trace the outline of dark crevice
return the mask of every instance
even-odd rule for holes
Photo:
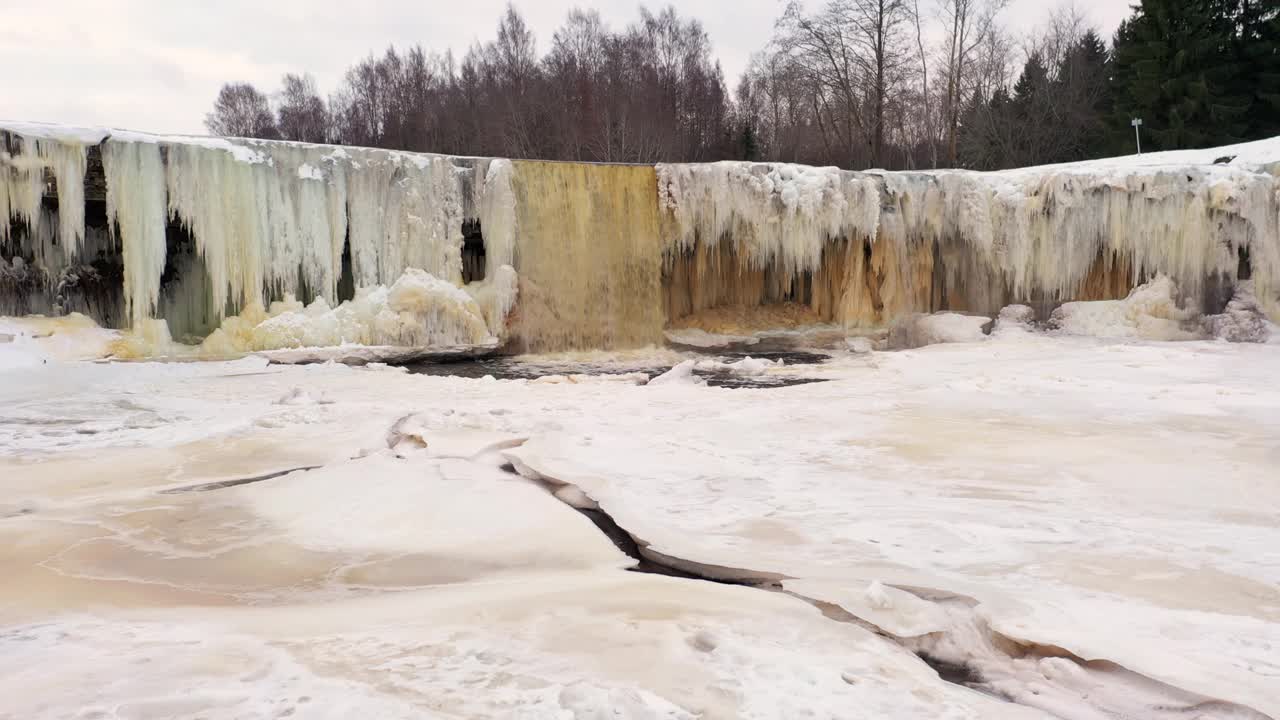
[[[605,510],[576,508],[589,519],[623,552],[638,562],[631,571],[751,587],[765,591],[781,593],[809,603],[834,621],[854,624],[910,652],[935,671],[940,679],[1001,701],[1034,708],[1053,716],[1061,716],[1036,701],[1026,701],[997,691],[978,664],[956,662],[935,656],[910,638],[899,637],[849,612],[839,605],[797,594],[782,587],[785,576],[690,562],[658,553],[619,525]],[[1229,715],[1267,720],[1267,716],[1243,705],[1195,695],[1105,660],[1087,661],[1062,648],[1025,643],[986,628],[996,651],[1012,659],[1028,657],[1055,657],[1069,660],[1083,669],[1122,673],[1142,680],[1146,686],[1161,686],[1187,699],[1185,707],[1159,707],[1158,709],[1175,713],[1223,712]],[[894,585],[899,589],[931,602],[948,602],[970,608],[977,604],[973,599],[936,590]],[[1086,693],[1080,699],[1084,707],[1108,716],[1125,716],[1126,708],[1110,706],[1110,702],[1104,698],[1095,706]],[[503,470],[540,483],[552,492],[570,485],[544,476],[532,478],[518,472],[513,463],[502,465]],[[1040,695],[1036,690],[1030,690],[1031,696]],[[945,636],[952,631],[948,630],[937,635]]]
[[[606,513],[600,510],[577,508],[578,512],[588,518],[622,552],[635,560],[637,565],[628,569],[633,572],[662,575],[687,579],[710,580],[682,570],[657,563],[645,556],[635,538],[624,530]]]
[[[905,649],[913,654],[936,672],[943,681],[968,688],[1010,703],[1008,698],[989,691],[982,686],[983,679],[980,673],[972,666],[950,662],[933,656],[928,653],[907,648],[901,638],[851,613],[835,603],[815,599],[786,590],[779,585],[760,587],[785,594],[810,604],[819,610],[827,618],[838,622],[854,624]]]
[[[486,250],[480,220],[476,218],[467,218],[462,225],[463,246],[461,253],[463,266],[462,271],[464,284],[465,283],[485,280]]]
[[[350,228],[348,228],[343,245],[340,262],[341,266],[337,286],[337,295],[336,300],[340,303],[354,299],[355,293],[355,286],[350,241]]]
[[[663,561],[665,557],[648,549],[647,543],[639,540],[624,529],[606,512],[600,509],[578,507],[566,502],[571,507],[587,518],[622,552],[636,561],[636,565],[628,571],[713,582],[723,584],[754,586],[758,581],[709,576]],[[567,485],[544,479],[536,480],[520,474],[513,464],[507,462],[499,468],[507,473],[519,476],[541,485],[554,495],[557,488]]]
[[[198,484],[162,490],[160,494],[176,494],[194,492],[206,492],[255,483],[273,479],[297,472],[305,472],[323,467],[316,464],[316,466],[307,466],[283,470],[245,478],[236,479]]]

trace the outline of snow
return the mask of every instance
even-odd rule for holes
[[[99,143],[112,133],[109,129],[101,127],[78,126],[50,123],[26,122],[0,120],[0,130],[30,138],[54,140],[85,145],[94,145]]]
[[[1280,501],[1272,476],[1280,432],[1277,346],[1256,343],[1115,341],[1026,330],[982,341],[839,357],[806,371],[829,382],[768,390],[723,390],[688,384],[467,380],[325,366],[277,367],[255,358],[234,363],[62,364],[26,367],[1,384],[0,475],[6,482],[0,525],[12,581],[0,593],[0,689],[22,717],[57,717],[102,706],[217,718],[292,711],[386,716],[553,717],[626,708],[637,717],[844,717],[851,706],[893,717],[1046,717],[1099,717],[1102,705],[1138,717],[1174,717],[1195,698],[1212,698],[1274,716],[1280,535],[1267,512]],[[725,576],[772,578],[784,592],[624,572],[630,562],[572,507],[598,507],[639,540],[644,554]],[[1023,703],[1003,702],[944,682],[904,646],[974,665],[990,687]],[[1230,705],[1202,705],[1206,717],[1251,717]],[[188,488],[284,472],[256,482],[202,492]],[[1121,667],[1042,655],[1044,645]],[[1025,655],[1008,655],[1003,637],[1033,644]],[[507,459],[537,482],[500,470]]]
[[[66,316],[52,318],[37,316],[18,318],[0,317],[0,373],[13,370],[60,361],[97,359],[109,355],[111,344],[118,340],[119,332],[101,329],[89,318],[77,312]]]
[[[705,385],[705,380],[695,375],[694,371],[697,367],[698,361],[690,359],[682,361],[663,373],[650,379],[647,385],[656,386]]]
[[[774,361],[747,356],[738,361],[730,362],[724,362],[713,360],[706,360],[696,361],[695,369],[706,371],[722,371],[745,377],[755,377],[764,375],[771,369],[784,367],[785,362],[781,360]]]
[[[855,173],[782,165],[660,166],[654,207],[601,246],[602,198],[635,198],[655,181],[651,170],[617,170],[619,187],[592,189],[578,169],[283,143],[113,133],[104,141],[82,130],[8,126],[24,150],[4,159],[1,215],[34,223],[20,240],[35,271],[56,276],[77,260],[54,247],[96,248],[104,240],[38,208],[43,169],[74,176],[84,142],[103,142],[110,215],[120,227],[130,333],[101,330],[84,317],[0,319],[0,540],[8,549],[0,598],[0,690],[17,716],[316,717],[848,717],[914,718],[1279,717],[1280,507],[1280,357],[1273,324],[1280,254],[1274,163],[1280,143],[996,173]],[[259,352],[281,360],[374,360],[494,349],[523,310],[545,306],[537,328],[560,337],[615,337],[661,324],[661,265],[703,247],[724,249],[685,290],[722,280],[716,258],[739,258],[763,285],[810,271],[815,298],[900,318],[882,352],[869,332],[821,327],[844,351],[811,368],[748,358],[727,362],[664,349],[586,351],[511,360],[553,373],[532,381],[429,376],[325,364],[283,367],[256,356],[231,362],[83,363],[107,355],[182,359]],[[203,301],[206,280],[222,325],[200,348],[176,344],[181,319],[160,310]],[[746,586],[643,574],[578,508],[612,519],[647,561]],[[193,230],[191,287],[160,290],[171,218]],[[461,219],[481,219],[487,244],[485,281],[461,284]],[[698,370],[753,376],[785,374],[824,382],[771,389],[706,388]],[[1253,270],[1221,314],[1200,317],[1209,279],[1235,281],[1247,247]],[[559,216],[518,205],[530,188],[569,186],[583,194]],[[914,653],[965,666],[996,699],[944,681]],[[606,283],[635,282],[634,304],[602,309],[581,268]],[[947,274],[945,306],[973,311],[921,314],[918,292],[935,271]],[[1098,276],[1140,284],[1123,299],[1063,303],[1040,330],[1033,311],[1071,297],[1116,297]],[[826,295],[846,277],[884,276],[881,298]],[[356,299],[336,305],[343,239],[350,235]],[[563,228],[599,268],[529,251],[564,245]],[[672,331],[686,346],[748,341],[701,330]],[[674,367],[653,379],[635,368]],[[599,333],[569,326],[600,319]],[[27,259],[0,268],[25,275]]]
[[[865,354],[873,352],[874,348],[874,343],[870,338],[862,336],[846,337],[845,346],[850,353],[857,354]]]

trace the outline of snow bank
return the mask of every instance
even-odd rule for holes
[[[1195,322],[1196,312],[1178,307],[1177,285],[1168,277],[1161,275],[1136,288],[1123,300],[1066,303],[1053,311],[1048,326],[1064,334],[1108,338],[1137,338],[1153,340],[1188,340],[1203,337]]]
[[[984,329],[990,325],[991,319],[984,316],[965,315],[948,312],[927,315],[919,314],[907,317],[897,323],[890,331],[888,342],[890,347],[901,349],[916,348],[934,344],[949,343],[978,342],[988,339]]]
[[[120,336],[117,331],[100,328],[92,319],[77,312],[61,317],[34,316],[19,318],[0,317],[0,372],[38,365],[51,361],[65,361],[99,359],[109,355],[111,344]]]
[[[1008,338],[1027,334],[1035,331],[1035,310],[1029,306],[1020,304],[1014,304],[1002,308],[996,319],[992,329],[992,336]]]

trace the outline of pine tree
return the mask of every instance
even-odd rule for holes
[[[1102,156],[1107,150],[1106,122],[1113,110],[1110,80],[1110,55],[1102,38],[1089,29],[1065,55],[1057,72],[1053,94],[1062,108],[1062,130],[1066,147],[1060,161],[1082,160]]]
[[[748,161],[756,161],[760,159],[760,150],[756,132],[751,122],[744,123],[738,137],[738,159]]]
[[[1236,85],[1237,92],[1250,100],[1247,139],[1258,139],[1280,135],[1280,0],[1239,0],[1237,52],[1240,69]]]
[[[1019,78],[1014,86],[1013,99],[1015,104],[1024,107],[1029,107],[1039,100],[1048,84],[1048,71],[1039,53],[1033,52],[1029,57]]]
[[[1132,148],[1131,117],[1143,118],[1143,138],[1150,149],[1200,148],[1241,141],[1248,133],[1247,115],[1252,99],[1242,93],[1236,81],[1242,71],[1235,49],[1233,5],[1240,0],[1143,0],[1134,13],[1118,30],[1114,41],[1113,74],[1115,105],[1112,115],[1112,133],[1119,148]]]

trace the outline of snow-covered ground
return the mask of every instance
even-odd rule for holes
[[[25,327],[0,354],[0,718],[423,718],[1280,718],[1280,345],[1075,337],[1020,328],[1011,313],[989,338],[891,352],[843,351],[818,367],[743,363],[738,371],[823,378],[825,382],[767,390],[699,386],[688,372],[653,385],[576,375],[554,382],[425,376],[383,367],[277,366],[255,357],[226,363],[84,363],[73,336]],[[630,572],[635,562],[572,505],[598,508],[637,541],[647,562],[684,570],[697,579]],[[945,680],[915,654],[966,673],[971,688]],[[88,345],[102,340],[91,328],[74,327]],[[663,349],[655,363],[669,365],[684,357]]]

